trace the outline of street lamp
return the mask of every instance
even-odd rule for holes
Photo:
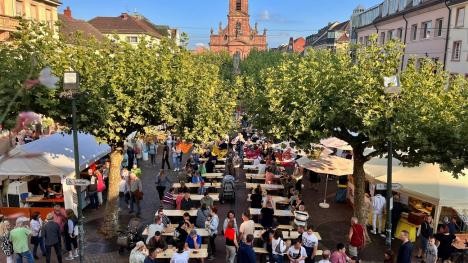
[[[78,140],[78,133],[76,119],[76,102],[75,97],[79,92],[79,73],[72,71],[64,72],[63,80],[64,92],[67,98],[71,99],[72,105],[72,126],[73,136],[74,152],[75,174],[76,179],[80,179],[79,157]],[[84,235],[82,217],[82,209],[81,186],[76,185],[75,188],[78,198],[78,205],[77,210],[78,214],[79,244],[79,258],[80,262],[83,262],[83,247]]]
[[[392,121],[390,117],[388,120],[388,125],[387,160],[387,179],[386,206],[387,210],[386,229],[386,244],[388,248],[391,248],[392,236],[392,211],[393,205],[392,182],[392,161],[393,157],[392,150],[393,152],[392,145],[391,137]],[[392,96],[398,96],[401,92],[401,87],[399,77],[396,75],[388,77],[384,77],[384,92]]]

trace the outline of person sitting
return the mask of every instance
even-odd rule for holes
[[[148,226],[148,236],[146,240],[146,244],[148,244],[150,240],[155,234],[157,232],[164,232],[164,228],[165,229],[163,222],[162,224],[162,219],[159,215],[155,217],[154,223]]]
[[[182,201],[184,198],[184,192],[179,191],[177,196],[175,198],[176,209],[179,210],[181,209],[181,205]]]
[[[293,200],[291,209],[294,210],[298,210],[300,206],[301,205],[305,205],[304,200],[303,202],[302,197],[301,195],[297,195],[295,200]]]
[[[194,228],[192,231],[191,229],[189,236],[187,236],[185,243],[185,247],[189,249],[199,249],[201,248],[202,240],[201,236],[197,234],[196,230]],[[202,258],[201,261],[203,263],[204,261]]]
[[[158,210],[158,212],[154,215],[157,216],[158,214],[160,218],[161,216],[162,222],[163,223],[165,228],[169,225],[171,224],[171,222],[168,216],[164,214],[164,211],[162,207],[161,206]]]
[[[158,261],[156,260],[157,256],[157,255],[160,251],[160,250],[154,247],[149,247],[148,252],[148,254],[144,260],[144,262],[142,263],[157,263]]]
[[[192,177],[192,181],[191,179],[192,183],[194,183],[195,184],[204,182],[203,178],[202,178],[198,172],[195,172]]]
[[[168,247],[167,243],[161,235],[161,232],[157,231],[156,231],[154,236],[150,239],[148,243],[148,247],[151,247],[156,248],[162,250],[166,250]]]
[[[176,246],[177,248],[176,252],[173,255],[170,261],[170,263],[188,263],[188,262],[190,258],[189,250],[185,247],[185,243],[183,242],[178,242]]]
[[[195,206],[193,202],[190,197],[190,193],[186,192],[185,194],[184,192],[184,197],[181,202],[181,210],[186,210],[184,211],[190,210],[195,208]]]
[[[174,237],[180,241],[185,242],[186,238],[187,238],[189,229],[193,228],[193,226],[190,221],[190,216],[188,212],[185,212],[183,215],[183,219],[180,221],[178,226],[175,230],[174,235]]]
[[[180,182],[180,186],[178,190],[178,193],[183,193],[190,192],[188,187],[186,186],[185,182]]]
[[[251,200],[251,208],[261,208],[262,206],[262,198],[263,198],[261,194],[259,189],[257,188],[255,188],[254,191],[253,195],[252,193],[250,198]]]
[[[204,228],[205,226],[205,222],[210,213],[210,211],[207,207],[206,204],[202,204],[200,208],[198,209],[197,213],[196,222],[195,224],[197,228]]]

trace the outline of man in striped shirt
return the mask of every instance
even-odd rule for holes
[[[165,194],[163,198],[162,203],[161,205],[166,209],[174,209],[175,207],[175,196],[174,194],[175,190],[172,186]]]
[[[169,225],[171,224],[171,222],[169,218],[164,213],[163,209],[161,207],[156,214],[155,216],[159,216],[162,220],[162,222],[165,228]]]

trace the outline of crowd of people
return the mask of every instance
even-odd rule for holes
[[[79,256],[78,249],[78,228],[77,226],[78,220],[73,210],[69,209],[65,210],[57,204],[52,212],[46,215],[46,221],[42,220],[38,212],[33,213],[30,219],[22,216],[17,218],[14,227],[10,226],[10,220],[0,215],[0,243],[1,249],[6,257],[6,263],[23,262],[23,259],[31,263],[40,258],[37,250],[40,249],[41,254],[47,263],[51,263],[52,251],[53,247],[56,256],[57,262],[62,263],[62,248],[65,244],[66,255],[65,260],[73,260]],[[29,244],[34,245],[31,252]]]

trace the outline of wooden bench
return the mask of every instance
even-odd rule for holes
[[[294,226],[290,225],[278,225],[277,229],[278,228],[279,229],[290,230],[294,230]],[[255,226],[255,228],[259,229],[263,229],[263,226],[260,224],[256,223]]]

